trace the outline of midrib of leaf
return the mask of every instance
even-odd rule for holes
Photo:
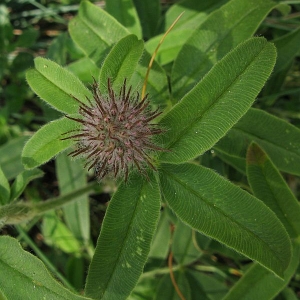
[[[283,152],[290,152],[296,155],[297,156],[299,156],[299,153],[293,151],[289,149],[288,150],[282,147],[282,145],[278,144],[279,143],[269,141],[265,139],[263,139],[255,135],[245,131],[244,129],[241,129],[237,127],[233,127],[231,130],[240,132],[245,135],[249,137],[254,138],[269,145],[270,146],[275,146],[280,149],[283,150],[285,151]],[[252,140],[250,139],[249,139],[250,141]]]
[[[209,60],[211,58],[213,54],[210,50],[212,49],[215,44],[217,44],[221,45],[223,42],[228,36],[232,31],[234,28],[236,26],[242,22],[247,16],[255,10],[258,8],[256,7],[251,10],[236,22],[224,35],[216,40],[212,43],[211,43],[209,47],[207,48],[206,53],[210,53],[207,56]],[[193,73],[189,73],[189,75],[186,79],[182,84],[181,86],[183,86],[176,92],[180,94],[181,92],[186,86],[190,79],[190,78],[194,78],[196,74],[197,74],[199,69],[197,69],[192,72]],[[202,64],[201,63],[200,68],[206,61],[204,60]],[[192,38],[192,37],[193,36],[189,37]]]
[[[23,278],[30,281],[31,282],[33,282],[32,278],[23,273],[19,270],[10,265],[1,259],[0,262],[6,266],[19,274]],[[51,289],[50,289],[43,284],[41,285],[43,286],[39,286],[39,289],[43,288],[51,292],[59,297],[62,297],[62,295],[56,292]],[[65,298],[65,296],[63,296],[63,300],[64,299],[70,300],[70,298]],[[66,289],[62,286],[61,287],[62,289]],[[50,275],[52,274],[48,273],[49,276],[52,276]],[[67,288],[66,291],[68,291]],[[25,251],[24,249],[23,251]],[[76,294],[75,296],[77,296]]]
[[[271,248],[270,247],[266,242],[258,237],[255,233],[248,229],[242,224],[229,216],[217,207],[207,201],[202,197],[194,190],[188,186],[183,182],[179,181],[181,180],[179,179],[164,169],[163,172],[167,173],[169,177],[170,177],[179,184],[185,189],[189,191],[190,193],[199,198],[214,210],[217,210],[220,214],[224,216],[234,223],[240,226],[244,231],[250,233],[259,243],[263,242],[262,243],[267,246],[267,248],[271,250],[271,251],[274,255],[279,261],[283,261],[280,258],[280,252],[278,258],[277,256],[277,252]],[[228,245],[231,249],[232,247]]]
[[[69,94],[60,87],[53,81],[49,78],[40,72],[39,70],[35,69],[36,71],[48,81],[61,91],[66,95],[69,96],[73,97],[71,96],[73,95]],[[61,112],[61,110],[56,108],[55,109]],[[76,103],[75,100],[74,102]],[[53,107],[52,104],[51,106]],[[48,104],[48,101],[47,102]]]
[[[194,127],[194,123],[198,123],[205,115],[212,108],[216,105],[218,104],[218,102],[230,89],[255,61],[260,54],[265,48],[264,46],[257,55],[255,55],[251,61],[237,77],[233,80],[231,84],[224,89],[223,90],[220,94],[207,108],[203,113],[193,119],[193,121],[189,123],[189,125],[184,128],[181,132],[181,133],[177,135],[177,139],[176,139],[167,146],[167,148],[173,147],[173,145],[177,143],[185,133]],[[193,90],[192,90],[183,98],[188,97],[189,94],[193,92]],[[198,86],[194,87],[197,88],[197,87]]]
[[[139,202],[138,200],[136,206],[135,204],[134,212],[132,215],[128,229],[126,234],[123,240],[122,246],[126,243],[129,233],[131,230],[134,218],[135,218],[137,209],[141,202],[140,200],[144,186],[144,182],[139,193]],[[107,291],[107,287],[109,286],[116,268],[119,264],[120,257],[121,257],[124,251],[124,247],[123,246],[120,252],[119,253],[116,262],[113,267],[110,275],[106,285],[105,286],[105,290],[103,294],[102,295],[102,299]]]

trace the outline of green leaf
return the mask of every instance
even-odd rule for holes
[[[26,74],[27,81],[34,92],[40,97],[56,109],[65,113],[70,114],[78,112],[78,102],[75,101],[72,96],[76,97],[83,102],[86,102],[86,97],[92,98],[91,93],[75,75],[60,66],[54,62],[43,58],[39,57],[34,60],[35,64],[35,69],[29,70]]]
[[[141,274],[149,252],[152,238],[154,234],[159,216],[160,206],[160,197],[157,183],[151,174],[149,182],[143,179],[140,174],[134,173],[129,176],[127,184],[123,183],[121,184],[110,202],[105,216],[93,259],[90,266],[87,279],[85,294],[94,299],[102,299],[117,300],[126,299],[136,284]]]
[[[76,238],[81,242],[87,244],[89,240],[90,236],[90,219],[89,204],[87,195],[83,195],[77,198],[77,200],[70,203],[63,207],[64,218],[68,227]],[[56,169],[58,182],[59,186],[60,194],[63,195],[67,194],[75,190],[86,186],[86,175],[81,164],[78,160],[73,160],[64,153],[61,153],[56,160]]]
[[[237,283],[233,286],[229,292],[222,300],[241,300],[264,299],[274,299],[274,298],[290,281],[290,280],[295,273],[299,264],[300,248],[299,244],[294,243],[293,248],[293,255],[291,261],[287,270],[285,271],[283,280],[275,276],[275,275],[256,263],[251,266]]]
[[[181,165],[162,165],[160,172],[160,187],[164,197],[171,208],[181,220],[202,233],[217,240],[225,245],[250,258],[257,261],[266,268],[269,269],[282,278],[283,274],[289,263],[291,255],[291,249],[289,237],[283,226],[272,211],[262,202],[209,169],[191,164],[183,164]]]
[[[169,28],[177,17],[183,12],[184,13],[176,25],[175,30],[180,28],[181,29],[185,29],[187,28],[193,31],[201,24],[205,21],[211,12],[217,9],[227,2],[227,0],[212,0],[208,1],[188,0],[179,1],[170,7],[166,13],[165,18],[165,25],[164,23],[165,32]]]
[[[70,23],[69,30],[72,38],[85,53],[100,69],[104,59],[111,47],[121,39],[129,34],[129,31],[103,10],[87,1],[82,1],[80,6],[79,13]],[[146,91],[150,94],[152,102],[159,105],[164,106],[169,96],[167,88],[168,84],[167,77],[163,69],[155,62],[154,62],[150,72]],[[132,77],[131,82],[134,88],[142,86],[151,57],[145,50],[135,72]]]
[[[24,146],[25,142],[28,138],[28,136],[20,136],[22,137],[15,138],[9,141],[5,144],[0,147],[0,163],[2,170],[6,176],[8,180],[15,178],[18,174],[24,170],[24,168],[21,161],[21,153]]]
[[[183,45],[192,33],[191,29],[182,29],[180,30],[173,30],[165,37],[164,41],[159,48],[155,59],[160,65],[165,65],[171,62],[175,59]],[[145,49],[150,53],[154,53],[159,43],[163,36],[163,34],[156,36],[148,41],[145,45]]]
[[[247,156],[247,175],[249,183],[256,197],[262,200],[277,216],[281,221],[292,238],[297,238],[300,234],[300,207],[298,201],[293,194],[279,172],[266,154],[257,144],[253,143],[248,149]]]
[[[81,246],[79,242],[72,233],[67,227],[59,218],[54,211],[43,214],[42,232],[44,239],[45,243],[50,246],[60,249],[66,253],[81,253]]]
[[[175,227],[175,231],[173,235],[172,244],[172,250],[174,258],[178,264],[187,265],[195,261],[201,256],[201,252],[195,247],[195,242],[193,238],[193,230],[188,226],[183,223],[179,220],[178,220]]]
[[[282,171],[293,174],[300,175],[300,168],[298,167],[300,164],[300,129],[287,122],[264,111],[251,108],[239,122],[228,132],[226,136],[217,143],[214,148],[221,153],[232,156],[239,161],[241,168],[245,169],[246,164],[245,159],[248,145],[253,141],[257,143],[268,155],[277,168]]]
[[[170,152],[165,152],[160,156],[160,160],[164,162],[179,163],[192,159],[210,149],[247,111],[255,99],[271,72],[275,62],[276,52],[274,46],[262,38],[252,38],[241,44],[216,64],[206,76],[167,114],[163,117],[160,123],[162,127],[168,129],[162,136],[165,148],[170,150]]]
[[[4,205],[8,203],[10,198],[10,192],[11,194],[9,183],[5,175],[2,170],[1,165],[0,168],[0,205]]]
[[[116,43],[104,61],[103,65],[100,72],[100,78],[99,80],[101,84],[100,87],[107,95],[107,79],[110,78],[112,79],[113,89],[118,91],[123,84],[125,78],[129,81],[135,70],[143,52],[144,44],[142,40],[138,40],[135,35],[128,35]]]
[[[99,77],[99,73],[100,71],[98,67],[94,64],[90,58],[86,57],[84,57],[68,65],[66,68],[70,71],[82,81],[85,83],[90,83],[92,78],[92,77],[97,78]]]
[[[160,214],[160,218],[158,224],[155,235],[152,242],[149,254],[150,259],[151,258],[162,259],[163,261],[167,257],[169,249],[169,242],[171,238],[170,226],[170,222],[166,210],[162,210]]]
[[[23,250],[17,240],[7,236],[2,236],[0,239],[0,278],[2,294],[9,299],[20,299],[20,294],[22,299],[40,299],[63,300],[61,299],[72,300],[87,299],[87,298],[74,294],[67,290],[52,277],[42,262],[34,256]]]
[[[86,55],[94,61],[96,65],[100,68],[104,58],[111,46],[120,39],[129,34],[129,31],[124,27],[110,15],[102,9],[93,4],[88,1],[82,1],[80,5],[78,15],[74,18],[73,18],[69,24],[69,30],[71,37],[76,44],[83,50]]]
[[[173,285],[169,274],[165,274],[160,281],[159,286],[158,286],[154,300],[178,300],[183,299],[178,296],[178,295]],[[178,271],[174,273],[175,280],[178,287],[181,292],[186,300],[191,300],[191,292],[190,288],[189,283],[183,271]]]
[[[264,89],[264,95],[274,94],[280,90],[283,83],[286,78],[287,73],[289,70],[295,58],[299,52],[300,28],[299,28],[273,41],[276,47],[278,55],[275,67],[274,66],[274,71],[272,75],[266,85]]]
[[[267,0],[232,0],[215,11],[207,18],[205,22],[201,24],[183,47],[175,60],[171,75],[172,89],[172,95],[177,101],[183,97],[211,68],[214,64],[232,49],[240,43],[251,37],[270,11],[277,5],[275,2]]]
[[[44,173],[40,170],[38,169],[34,169],[32,170],[26,170],[19,174],[16,178],[14,182],[11,187],[11,191],[10,202],[11,202],[17,199],[22,193],[30,181],[37,178],[42,177]]]
[[[106,1],[106,11],[111,15],[125,27],[132,33],[136,35],[137,37],[141,38],[142,36],[142,30],[137,12],[134,5],[132,0],[109,0],[111,1]]]
[[[71,130],[74,130],[77,126],[74,121],[66,118],[62,118],[51,122],[45,125],[34,134],[28,141],[25,145],[22,154],[22,163],[26,169],[32,169],[38,166],[47,162],[56,155],[69,147],[74,142],[70,140],[61,140],[63,134]]]
[[[137,0],[133,0],[134,3],[140,20],[143,32],[143,37],[147,39],[148,39],[153,36],[154,36],[157,31],[158,27],[158,24],[161,16],[161,12],[160,1],[158,0],[145,0],[141,1]]]

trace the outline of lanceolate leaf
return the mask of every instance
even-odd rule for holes
[[[76,128],[75,122],[66,118],[63,118],[49,123],[45,125],[32,136],[25,145],[23,149],[22,156],[22,162],[26,169],[31,169],[45,163],[62,151],[68,148],[73,142],[70,140],[60,140],[64,137],[63,134],[67,132]]]
[[[133,4],[133,0],[109,0],[111,1],[106,1],[106,11],[111,15],[117,20],[132,33],[139,37],[140,39],[142,36],[142,30],[138,16],[137,12],[134,5]]]
[[[111,47],[122,38],[130,34],[130,32],[106,12],[88,1],[82,1],[80,7],[78,16],[71,21],[69,27],[70,33],[72,38],[84,52],[87,56],[91,58],[96,65],[101,68],[103,62]],[[154,61],[148,80],[147,91],[150,95],[152,101],[158,104],[164,103],[167,97],[166,90],[168,85],[166,75],[163,69]],[[132,79],[131,83],[136,85],[137,88],[141,88],[145,77],[148,65],[150,61],[151,57],[148,52],[144,52]]]
[[[281,221],[292,238],[297,238],[300,234],[300,207],[298,201],[293,194],[279,172],[265,153],[257,144],[254,143],[250,145],[247,154],[247,177],[255,196],[263,201],[277,216]]]
[[[272,161],[279,170],[293,174],[300,175],[300,129],[279,118],[261,110],[251,108],[239,122],[230,130],[226,136],[217,143],[214,148],[221,153],[232,156],[239,161],[239,167],[246,169],[245,168],[246,164],[245,159],[248,145],[253,141],[259,144],[270,157]]]
[[[64,214],[64,218],[68,227],[72,232],[75,237],[82,243],[87,244],[89,240],[90,236],[90,217],[88,197],[87,194],[79,197],[74,201],[63,207]],[[60,194],[64,195],[75,190],[86,186],[86,175],[82,168],[82,164],[77,160],[72,159],[65,154],[67,153],[61,153],[56,160],[56,169],[58,182],[59,186]]]
[[[74,100],[72,96],[77,97],[80,101],[86,102],[86,97],[92,98],[91,93],[75,75],[60,66],[54,62],[43,58],[39,57],[34,60],[35,64],[35,69],[29,70],[26,74],[27,81],[34,92],[40,97],[56,109],[65,113],[69,114],[78,112],[78,103]]]
[[[255,99],[271,72],[275,62],[276,52],[274,46],[262,38],[252,38],[241,44],[216,64],[210,72],[160,121],[161,125],[167,129],[163,137],[164,147],[170,150],[170,152],[164,152],[160,157],[161,161],[165,162],[178,163],[187,161],[197,156],[202,154],[213,146],[247,111]]]
[[[136,284],[138,279],[141,274],[149,252],[152,238],[154,234],[158,219],[160,210],[160,198],[158,186],[151,174],[149,182],[141,177],[140,174],[133,173],[129,178],[127,184],[122,183],[114,195],[108,207],[97,244],[94,256],[89,269],[86,286],[85,294],[94,299],[100,299],[119,300],[126,299]]]
[[[231,0],[219,9],[214,11],[200,26],[189,39],[181,50],[174,63],[171,76],[173,97],[177,100],[181,99],[210,69],[213,65],[232,49],[242,42],[251,37],[269,12],[277,5],[275,2],[267,0]]]
[[[40,299],[63,300],[78,300],[89,299],[72,293],[66,289],[53,278],[41,261],[29,253],[23,250],[17,240],[7,236],[2,236],[0,239],[0,267],[1,271],[0,274],[1,290],[2,294],[6,296],[7,299]]]
[[[296,243],[293,243],[293,255],[290,263],[287,269],[284,274],[284,280],[279,278],[255,262],[246,272],[240,280],[234,285],[230,291],[222,300],[241,300],[264,299],[274,299],[275,296],[287,286],[298,267],[299,263],[300,249],[300,245]]]
[[[138,40],[135,35],[128,35],[120,40],[112,49],[106,58],[101,69],[100,74],[100,89],[107,93],[107,79],[111,78],[113,85],[114,90],[118,91],[123,84],[125,77],[129,81],[136,68],[137,65],[143,52],[144,44],[142,40]]]
[[[191,164],[183,164],[181,165],[162,165],[160,172],[160,187],[163,195],[169,205],[181,220],[197,230],[208,236],[213,238],[233,249],[258,262],[281,277],[283,277],[283,273],[290,261],[291,253],[291,248],[289,236],[281,223],[272,211],[262,202],[239,188],[209,169]]]
[[[10,194],[11,193],[9,183],[5,175],[2,170],[1,165],[0,168],[0,206],[3,205],[7,204],[9,202]]]
[[[130,32],[117,21],[113,17],[103,10],[90,2],[85,0],[81,2],[78,14],[69,24],[69,31],[72,38],[79,47],[83,50],[85,54],[93,60],[96,65],[100,68],[105,56],[113,44],[130,33]]]

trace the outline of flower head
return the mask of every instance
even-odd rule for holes
[[[127,181],[129,170],[135,166],[142,173],[146,174],[144,167],[147,165],[155,170],[151,157],[149,156],[149,152],[155,150],[165,150],[155,145],[152,141],[152,137],[163,131],[150,122],[162,113],[157,110],[152,112],[149,108],[150,103],[147,95],[141,100],[138,92],[134,96],[131,91],[132,87],[126,88],[126,79],[118,94],[112,89],[110,79],[108,79],[108,95],[102,95],[99,89],[98,83],[94,80],[92,87],[93,99],[87,99],[88,104],[85,104],[75,97],[74,98],[79,104],[79,110],[80,118],[66,117],[79,123],[81,127],[72,131],[72,135],[62,139],[73,139],[76,143],[76,149],[68,154],[73,157],[81,156],[86,158],[86,162],[85,166],[89,170],[94,167],[96,175],[100,180],[107,174],[117,177],[124,174]]]

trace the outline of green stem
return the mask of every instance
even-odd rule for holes
[[[37,203],[25,203],[19,202],[6,205],[0,207],[0,227],[5,224],[10,225],[17,224],[31,219],[48,211],[56,209],[71,202],[76,200],[80,196],[89,192],[93,190],[98,186],[98,182],[92,182],[84,187],[71,192],[65,195],[55,198],[50,199],[46,201]]]

